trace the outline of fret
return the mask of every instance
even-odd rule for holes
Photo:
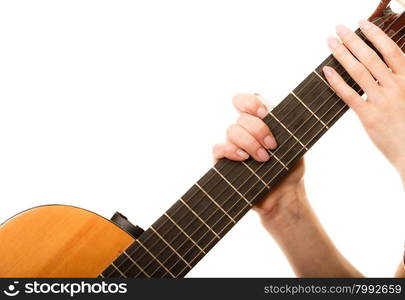
[[[140,245],[137,240],[125,250],[125,253],[123,253],[116,259],[114,263],[122,266],[121,268],[125,270],[128,278],[134,277],[138,277],[148,278],[156,276],[171,277],[165,270],[158,261],[157,261],[142,247]],[[144,231],[146,237],[149,237],[148,231]],[[136,261],[136,264],[132,263]],[[131,259],[127,258],[130,257]]]
[[[270,115],[285,129],[299,144],[306,150],[308,150],[308,148],[287,128],[275,115],[271,112],[268,114]]]
[[[307,109],[326,129],[329,129],[329,127],[314,113],[300,98],[293,92],[290,93]]]
[[[246,202],[247,199],[244,194],[235,187],[235,182],[231,182],[226,177],[228,174],[222,170],[217,170],[218,165],[216,165],[208,171],[207,174],[198,180],[198,184],[208,191],[212,197],[216,199],[232,218],[236,221],[236,216],[240,210],[246,207],[248,208],[252,207]],[[240,176],[246,175],[246,169],[239,165],[238,168],[231,170],[235,177],[236,178]],[[226,225],[225,222],[229,222],[227,217],[221,218],[219,215],[219,219],[215,220],[213,226],[219,230],[221,225]],[[256,177],[252,175],[251,176],[257,181]],[[216,168],[217,171],[213,170]]]
[[[222,194],[228,187],[223,180],[218,181],[219,177],[214,180],[220,184],[205,186],[202,178],[187,192],[181,198],[214,232],[218,233],[219,230],[215,228],[220,228],[233,220],[228,217],[232,217],[228,210],[232,204],[227,201],[223,200]],[[197,186],[204,186],[204,191]],[[209,190],[210,197],[207,196],[207,190]],[[220,205],[223,210],[220,209],[216,204]],[[215,199],[216,205],[211,199]],[[225,211],[230,216],[227,216],[224,212]],[[210,188],[215,188],[215,191],[214,191]]]
[[[125,274],[113,263],[111,265],[119,272],[122,277],[127,278]]]
[[[104,270],[101,274],[104,278],[109,278],[116,277],[114,278],[121,277],[121,275],[110,263],[109,267]]]
[[[151,251],[140,242],[140,239],[138,239],[137,242],[145,250],[154,258],[154,260],[158,262],[161,266],[171,277],[175,278],[175,276],[162,262],[158,259],[156,257]],[[152,275],[153,277],[153,272]]]
[[[195,185],[212,201],[224,214],[226,216],[234,223],[236,224],[236,221],[221,207],[216,201],[216,200],[211,197],[197,182]]]
[[[246,167],[238,162],[224,160],[220,160],[213,168],[214,171],[231,183],[234,188],[237,192],[237,195],[229,191],[232,198],[237,198],[233,201],[239,201],[239,207],[236,213],[239,217],[240,212],[250,208],[258,197],[263,193],[267,193],[269,189],[250,172],[246,170]],[[268,162],[262,163],[255,162],[252,158],[245,160],[245,163],[252,167],[256,174],[261,177],[263,181],[268,182],[268,166],[271,165],[276,169],[282,168],[282,166],[273,160],[269,160]],[[243,195],[245,199],[249,201],[249,205],[246,205],[246,201],[240,201],[240,195]]]
[[[227,182],[242,200],[244,201],[242,209],[254,206],[252,203],[254,201],[257,195],[260,190],[266,189],[266,186],[262,182],[257,180],[256,177],[251,174],[246,172],[246,168],[241,164],[234,165],[234,170],[240,169],[243,172],[233,172],[225,173],[224,169],[218,170],[215,164],[213,170]],[[260,176],[262,177],[259,172],[255,172]],[[251,157],[247,162],[252,161]]]
[[[105,278],[114,277],[110,275],[113,273],[112,272],[116,271],[115,270],[110,264],[99,276],[103,277],[101,278]]]
[[[228,183],[228,184],[240,197],[242,199],[251,207],[252,207],[252,205],[250,201],[232,184],[220,171],[215,168],[215,165],[212,169],[220,176],[221,176],[224,181]]]
[[[242,164],[255,176],[266,186],[266,188],[270,189],[270,185],[269,187],[268,185],[254,170],[244,161],[242,161]]]
[[[318,76],[332,91],[333,89],[327,81],[327,80],[322,77],[324,76],[321,76],[316,70],[312,71],[314,72],[314,74]]]
[[[207,244],[210,240],[214,239],[219,240],[219,236],[216,231],[211,228],[208,224],[205,224],[193,213],[179,200],[166,212],[176,224],[182,228],[184,232],[194,240],[206,252],[208,251]]]
[[[133,259],[124,249],[123,253],[126,258],[130,261],[144,274],[149,278],[151,277],[146,271],[142,269],[134,259],[133,261]]]
[[[191,269],[192,267],[187,260],[185,260],[183,256],[179,254],[177,250],[173,248],[169,242],[163,237],[158,233],[159,232],[152,227],[154,226],[151,226],[150,229],[166,244],[181,260]]]
[[[290,130],[306,147],[306,149],[297,147],[297,143],[290,137],[290,141],[284,139],[276,150],[279,153],[284,153],[282,159],[289,164],[291,163],[291,159],[300,153],[304,153],[308,148],[308,140],[312,140],[314,132],[314,130],[310,130],[313,126],[317,127],[319,126],[326,128],[315,116],[298,101],[294,95],[290,94],[285,99],[286,103],[283,107],[278,109],[274,114],[283,120],[283,123],[287,125]],[[318,85],[320,79],[314,78],[301,87],[304,91],[313,92]],[[316,97],[307,97],[309,98],[299,97],[303,102],[307,99],[316,99]],[[321,120],[321,116],[316,109],[310,109],[315,112]],[[312,101],[309,100],[307,106],[313,105]],[[315,132],[319,131],[315,127]],[[278,139],[278,135],[276,135],[276,139]],[[291,149],[295,149],[293,153]],[[312,78],[307,77],[307,80]]]
[[[200,249],[202,247],[196,246],[198,242],[197,240],[195,245],[188,237],[188,236],[184,234],[185,230],[179,230],[177,222],[175,227],[169,219],[167,213],[165,213],[151,226],[154,231],[156,231],[156,235],[158,235],[168,243],[169,243],[171,247],[191,265],[190,263],[194,257],[198,256],[203,254]],[[200,238],[204,236],[207,232],[207,231],[203,224],[199,225],[205,230],[200,236],[196,236],[196,238]],[[211,233],[209,238],[215,238]],[[188,223],[183,226],[187,227]],[[188,210],[187,212],[189,215],[190,213]]]
[[[172,223],[188,238],[194,245],[196,247],[200,250],[201,253],[206,254],[206,253],[203,248],[200,247],[197,242],[186,233],[167,213],[164,213],[164,214],[170,221]]]
[[[276,155],[275,156],[275,151],[268,151],[270,155],[270,157],[272,157],[276,159],[276,161],[282,165],[285,170],[286,168],[287,172],[289,169],[285,163]]]
[[[207,228],[208,229],[214,234],[217,239],[220,239],[220,237],[205,221],[189,206],[184,200],[180,198],[180,202],[186,207],[188,208],[188,210],[194,214]]]

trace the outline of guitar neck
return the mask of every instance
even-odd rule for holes
[[[261,163],[250,158],[242,162],[237,162],[226,159],[221,159],[154,223],[102,273],[99,277],[184,277],[249,210],[254,204],[265,196],[288,172],[294,165],[347,110],[347,106],[332,90],[322,72],[323,66],[332,66],[353,89],[362,94],[360,87],[354,82],[333,56],[329,56],[312,72],[277,106],[263,119],[270,128],[279,146],[273,151],[268,150],[271,158],[267,162]],[[356,33],[365,41],[364,36],[358,29]]]

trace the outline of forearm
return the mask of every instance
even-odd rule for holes
[[[309,204],[306,198],[303,183],[297,192],[288,195],[289,197],[294,196],[298,198],[293,201],[297,201],[292,209],[285,207],[281,207],[273,212],[273,216],[262,216],[262,222],[265,227],[274,238],[284,252],[294,271],[298,277],[359,277],[364,276],[352,266],[337,249],[326,233]]]

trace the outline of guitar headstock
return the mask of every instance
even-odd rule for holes
[[[368,20],[372,22],[381,28],[390,38],[394,40],[403,51],[405,51],[405,16],[403,11],[397,13],[392,11],[389,5],[392,0],[381,0],[377,8]],[[405,7],[405,0],[396,0],[404,7]]]

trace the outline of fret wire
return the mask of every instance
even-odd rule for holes
[[[242,164],[252,172],[252,174],[254,174],[269,190],[270,188],[266,182],[254,171],[253,170],[250,166],[243,161],[242,160]]]
[[[341,111],[345,108],[343,106],[343,109],[342,107],[340,111]],[[332,119],[334,118],[333,116]],[[101,276],[103,276],[102,274]]]
[[[154,226],[150,226],[150,228],[165,244],[181,259],[190,269],[192,268],[190,264],[184,259],[182,255],[179,254],[177,250],[175,250],[164,238],[152,227]]]
[[[245,198],[244,195],[241,194],[238,189],[233,186],[234,185],[230,183],[220,171],[215,168],[215,167],[216,166],[212,167],[229,185],[230,186],[240,195],[243,200],[245,200],[246,203],[251,207],[253,206],[250,201]]]
[[[156,261],[162,266],[160,267],[163,267],[168,274],[170,274],[174,279],[175,277],[169,269],[158,259],[157,259],[153,253],[141,243],[139,239],[135,242],[140,243],[138,244],[142,246],[141,247],[145,249],[155,260]]]
[[[327,81],[315,70],[313,72],[328,86],[332,91],[333,89]]]
[[[101,273],[99,275],[101,278],[105,278],[103,274]]]
[[[293,134],[279,119],[271,112],[268,113],[283,127],[283,128],[288,131],[293,138],[305,149],[308,150],[308,148]]]
[[[221,207],[207,192],[197,183],[194,184],[210,199],[224,214],[232,221],[232,222],[236,224],[236,221]]]
[[[274,157],[288,172],[289,169],[280,158],[279,159],[277,155],[275,155],[274,151],[271,151],[267,149],[266,149],[270,156]]]
[[[177,223],[165,212],[164,214],[178,229],[193,243],[202,253],[206,254],[206,252],[191,238]]]
[[[149,278],[151,277],[143,268],[139,266],[137,262],[134,261],[136,260],[133,260],[131,256],[124,250],[123,252],[126,257],[142,272]],[[125,271],[128,272],[129,268]]]
[[[122,277],[127,278],[125,274],[113,263],[110,264],[122,275],[120,276],[124,276]]]
[[[330,129],[329,128],[314,112],[299,98],[293,91],[289,94],[292,94],[306,109],[321,123],[326,129]]]
[[[181,201],[195,216],[210,230],[219,240],[220,238],[220,236],[205,222],[191,207],[181,198],[178,200]]]

